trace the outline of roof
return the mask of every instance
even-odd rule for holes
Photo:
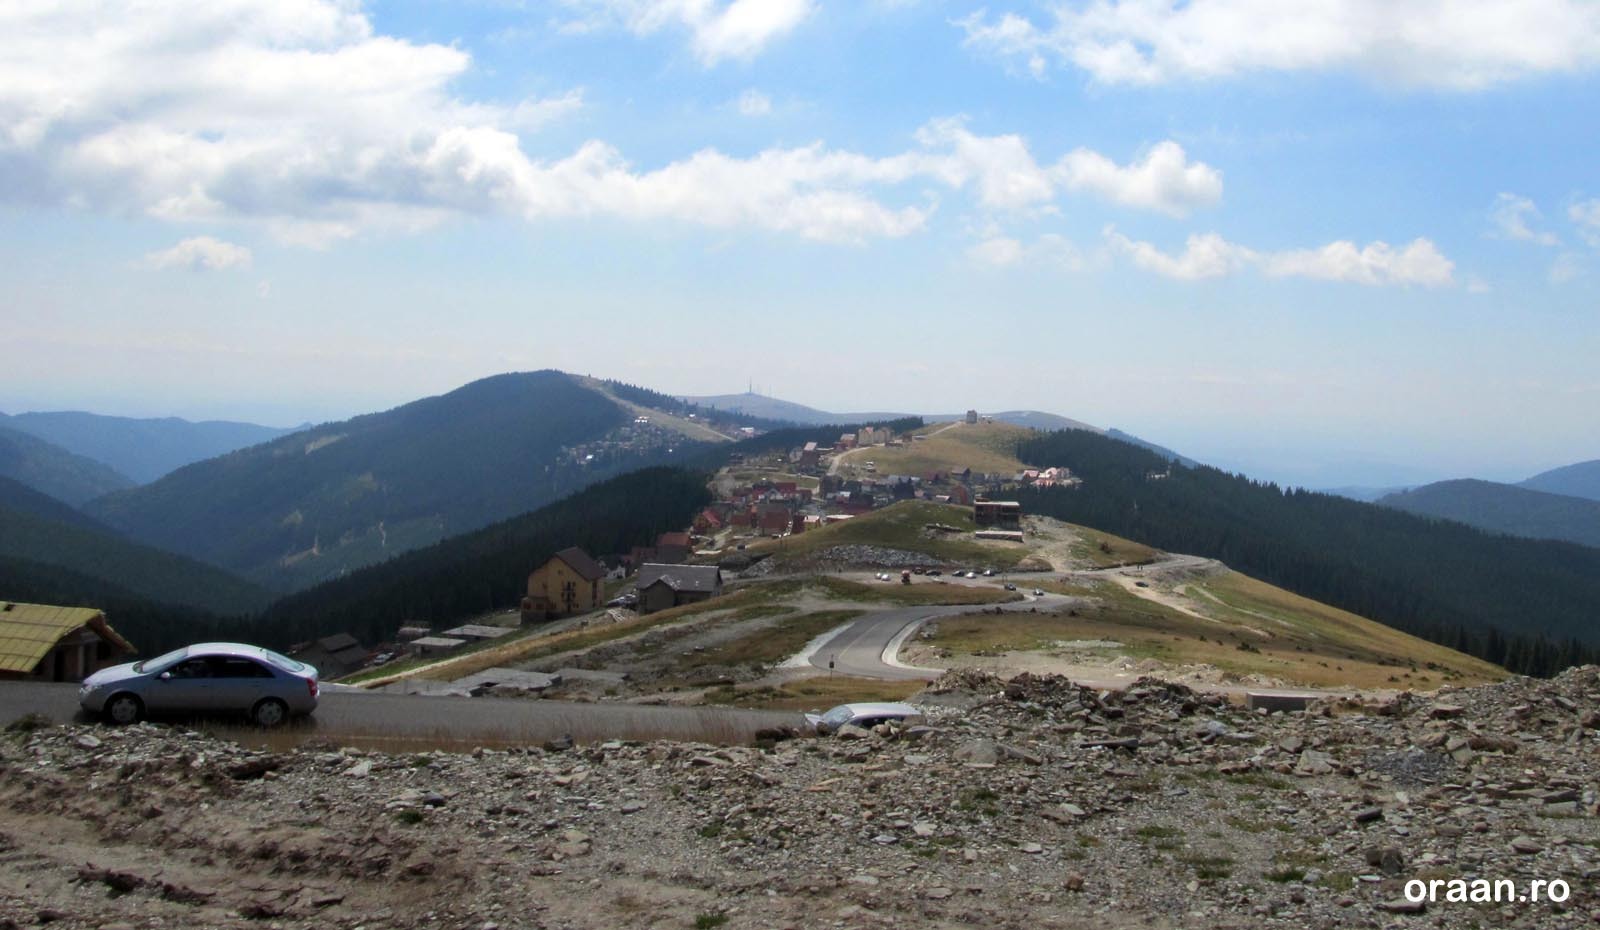
[[[0,671],[31,673],[61,639],[83,626],[91,626],[98,635],[130,654],[136,650],[108,625],[101,610],[84,607],[66,607],[8,602],[0,602]]]
[[[671,547],[675,546],[680,547],[687,547],[691,544],[690,534],[686,532],[664,532],[659,537],[657,541],[658,548]]]
[[[354,647],[359,647],[359,642],[351,635],[347,633],[339,633],[330,636],[324,637],[316,641],[317,645],[330,653],[334,653]]]
[[[412,641],[411,645],[427,648],[452,648],[465,645],[466,641],[461,639],[435,636],[428,636]]]
[[[1015,501],[978,501],[974,506],[983,507],[996,507],[1009,509],[1012,508],[1020,508],[1020,503]]]
[[[575,572],[587,581],[594,581],[604,577],[606,570],[583,550],[576,547],[570,547],[556,553],[554,557],[564,562]]]
[[[442,637],[464,639],[495,639],[506,635],[512,632],[511,628],[478,624],[466,624],[443,632]]]
[[[671,565],[648,563],[641,566],[635,587],[641,591],[658,582],[664,582],[676,592],[714,592],[720,584],[720,570],[715,566]]]

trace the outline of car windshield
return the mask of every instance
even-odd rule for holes
[[[188,656],[188,647],[182,647],[166,654],[139,663],[133,666],[133,672],[142,673],[150,669],[161,668],[174,663]]]
[[[841,705],[830,710],[823,715],[822,720],[830,726],[837,726],[848,722],[853,718],[854,713],[850,707],[846,705]]]
[[[286,671],[297,673],[305,671],[307,666],[293,659],[267,649],[262,649],[260,654],[272,664]]]

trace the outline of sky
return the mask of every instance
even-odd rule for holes
[[[550,368],[617,378],[684,395],[761,391],[828,410],[1039,409],[1134,433],[1209,462],[1306,487],[1415,483],[1463,475],[1509,481],[1600,454],[1600,5],[1590,0],[1324,0],[1310,5],[1261,0],[559,0],[359,3],[342,0],[177,0],[148,4],[13,0],[0,9],[0,412],[79,408],[117,415],[242,419],[282,426],[384,409],[502,371]]]

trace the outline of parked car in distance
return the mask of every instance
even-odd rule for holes
[[[995,573],[992,568],[985,568],[982,573],[984,577],[992,577]]]
[[[1006,591],[1017,591],[1017,586],[1013,583],[1008,582],[1003,586]]]
[[[925,574],[928,576],[933,576],[935,577],[942,576],[943,572],[937,568],[933,568],[927,570]]]
[[[149,715],[173,713],[243,713],[261,727],[278,726],[294,716],[312,713],[319,700],[319,677],[316,668],[261,647],[236,643],[204,643],[184,647],[155,658],[106,668],[86,678],[78,691],[82,709],[119,725],[135,723]]]
[[[1031,594],[1035,597],[1040,597],[1044,596],[1044,591],[1039,588],[1034,588]]]
[[[819,735],[829,735],[847,724],[868,728],[887,721],[897,721],[905,723],[919,723],[923,720],[921,712],[909,704],[894,702],[865,702],[839,705],[820,715],[809,713],[805,715],[807,721]]]

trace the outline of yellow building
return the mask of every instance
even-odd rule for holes
[[[573,547],[558,552],[528,576],[527,595],[521,604],[524,621],[586,612],[598,609],[602,603],[602,582],[606,569],[581,549]]]
[[[49,681],[80,681],[101,668],[128,660],[134,651],[133,647],[110,627],[100,609],[0,602],[0,679],[27,679]]]

